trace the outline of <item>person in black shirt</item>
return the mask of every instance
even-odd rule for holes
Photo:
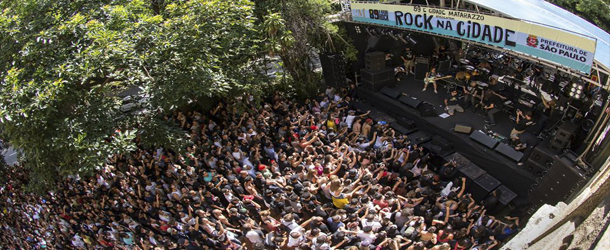
[[[535,123],[532,120],[532,115],[531,111],[528,111],[524,114],[521,110],[517,110],[516,124],[514,128],[512,130],[510,134],[510,136],[513,141],[517,141],[519,139],[519,135],[523,133],[524,133],[527,128]]]
[[[414,55],[411,51],[411,49],[410,47],[406,47],[404,52],[403,52],[401,56],[400,56],[404,63],[404,69],[407,75],[410,73],[414,73],[412,69],[414,64]]]
[[[445,108],[449,114],[450,115],[454,115],[454,114],[456,111],[461,113],[465,111],[464,110],[458,103],[458,101],[457,90],[453,90],[445,99],[444,101],[446,106],[446,108]]]
[[[486,123],[491,126],[495,126],[495,117],[494,117],[496,113],[500,112],[500,107],[502,103],[501,99],[497,96],[493,94],[490,94],[483,102],[483,109],[486,113],[487,117]]]

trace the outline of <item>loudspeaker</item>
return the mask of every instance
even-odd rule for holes
[[[555,204],[560,201],[564,201],[581,182],[585,180],[585,173],[576,167],[574,162],[569,157],[563,156],[561,157],[555,156],[553,165],[531,193],[529,194],[531,203],[539,205],[544,204],[556,205]]]
[[[467,189],[473,185],[474,180],[486,173],[483,169],[479,168],[476,164],[471,163],[458,169],[458,171],[461,177],[466,177],[466,187]]]
[[[446,60],[444,61],[440,61],[438,64],[438,72],[444,72],[449,70],[451,66],[451,62],[450,60]]]
[[[440,152],[437,152],[437,155],[444,157],[451,154],[455,152],[453,145],[445,139],[439,136],[435,135],[430,143],[437,146],[440,148]]]
[[[383,81],[371,82],[367,80],[362,80],[362,86],[366,89],[370,91],[376,92],[380,90],[384,87],[391,87],[395,86],[395,79],[391,79]]]
[[[412,98],[407,96],[401,96],[399,99],[400,102],[407,105],[412,108],[418,108],[418,107],[421,103],[421,101]]]
[[[417,144],[419,145],[427,142],[431,140],[432,139],[432,135],[422,131],[418,131],[408,136],[408,138],[411,142],[411,144]]]
[[[416,58],[414,70],[415,70],[414,75],[414,79],[419,80],[424,80],[425,76],[428,71],[430,66],[429,65],[428,58],[423,57],[420,57]]]
[[[342,56],[338,54],[328,54],[322,53],[319,55],[321,64],[323,71],[324,78],[326,85],[331,86],[337,89],[347,86],[345,67],[345,63]]]
[[[366,69],[375,71],[377,70],[381,70],[385,68],[385,54],[382,52],[371,52],[365,54],[365,65]]]
[[[504,206],[506,206],[507,205],[517,197],[517,194],[505,186],[504,185],[500,185],[496,190],[501,191],[501,194],[499,198],[499,202]]]
[[[523,166],[524,166],[525,170],[526,170],[530,173],[536,177],[543,177],[549,168],[544,165],[542,165],[535,161],[530,158],[530,159],[527,160]]]
[[[458,169],[468,165],[472,163],[472,162],[458,152],[456,152],[452,154],[445,157],[443,158],[447,161],[445,162],[455,161]]]
[[[474,140],[491,149],[493,149],[499,142],[493,138],[487,135],[481,131],[480,130],[476,130],[470,135],[470,139]]]
[[[554,138],[550,140],[549,149],[552,153],[559,154],[564,150],[567,145],[567,143],[570,141],[561,141]]]
[[[551,143],[548,141],[544,141],[536,146],[532,151],[532,152],[528,160],[530,160],[548,169],[553,163],[553,161],[554,153],[550,151],[548,147]]]
[[[383,68],[379,70],[377,70],[361,69],[361,77],[362,81],[366,81],[370,82],[375,83],[383,82],[391,79],[394,80],[394,69],[392,68]]]
[[[400,93],[395,90],[392,89],[386,86],[384,86],[381,90],[380,92],[387,96],[392,98],[395,99],[402,94],[400,94]]]
[[[500,143],[495,149],[495,151],[505,156],[506,156],[516,162],[519,162],[523,156],[523,153],[518,151],[517,151],[508,145],[503,143]]]
[[[555,139],[556,139],[562,144],[563,144],[571,139],[571,138],[575,133],[578,128],[579,127],[575,124],[571,122],[566,121],[559,127],[555,135]]]
[[[431,117],[438,116],[438,115],[434,110],[434,106],[428,103],[424,102],[425,103],[421,103],[418,107],[419,113],[420,111],[420,116],[425,117]]]
[[[393,122],[389,124],[391,128],[392,128],[398,132],[405,135],[408,135],[418,130],[416,129],[410,129],[405,127],[401,125],[397,122]]]
[[[477,201],[479,201],[483,199],[490,193],[495,189],[501,185],[501,182],[496,179],[487,173],[484,173],[484,174],[474,180],[474,184],[469,190],[469,191],[472,195],[473,198]]]
[[[415,122],[414,121],[404,117],[399,117],[396,119],[397,123],[406,128],[409,129],[417,130],[417,126]]]
[[[472,127],[470,126],[460,124],[456,124],[454,130],[454,132],[467,134],[471,134],[472,132]]]

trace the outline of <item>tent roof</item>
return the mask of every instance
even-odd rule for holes
[[[596,38],[597,42],[595,56],[595,60],[606,68],[610,68],[610,35],[598,27],[572,13],[550,3],[542,0],[464,0],[466,1],[502,14],[505,16],[547,25],[591,37]]]

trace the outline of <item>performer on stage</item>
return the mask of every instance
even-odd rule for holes
[[[477,84],[473,81],[474,82],[470,82],[470,84],[466,86],[463,86],[464,98],[465,107],[463,108],[465,109],[470,108],[468,107],[472,106],[474,110],[475,102],[475,98],[478,93]]]
[[[519,135],[523,133],[524,133],[527,128],[535,123],[532,120],[532,112],[530,111],[525,112],[525,115],[521,110],[517,110],[516,124],[514,128],[512,130],[510,134],[510,136],[513,141],[517,141],[519,139]]]
[[[434,92],[437,93],[436,73],[436,69],[434,68],[430,68],[432,69],[428,72],[426,74],[424,81],[424,87],[422,91],[426,91],[428,84],[432,83],[433,84]]]
[[[405,50],[401,56],[400,56],[404,63],[404,69],[407,75],[410,73],[413,73],[414,57],[413,53],[411,51],[410,47],[406,47]]]
[[[454,112],[460,112],[460,113],[464,112],[464,110],[458,103],[457,89],[456,91],[455,89],[445,98],[444,102],[446,107],[445,108],[447,111],[449,115],[454,115]]]

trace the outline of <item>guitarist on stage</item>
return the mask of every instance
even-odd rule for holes
[[[430,71],[426,73],[426,75],[424,79],[424,87],[422,91],[426,91],[428,84],[432,83],[434,88],[434,92],[437,93],[437,85],[436,81],[438,80],[452,77],[451,75],[442,77],[436,77],[436,69],[432,67]]]

